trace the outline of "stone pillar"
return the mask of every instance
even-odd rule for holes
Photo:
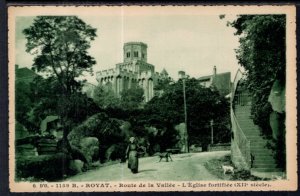
[[[144,79],[143,80],[143,86],[145,98],[145,101],[148,102],[149,100],[149,95],[148,84],[148,80]]]
[[[150,79],[148,79],[148,90],[147,88],[148,92],[148,102],[152,97],[152,90],[151,92],[152,84],[152,80]]]
[[[134,79],[130,78],[129,79],[129,83],[128,87],[129,89],[132,88],[132,80]]]
[[[120,91],[119,92],[121,96],[121,93],[124,89],[124,77],[121,77],[120,80]]]
[[[113,91],[116,95],[117,93],[117,79],[114,75],[112,83]]]
[[[120,95],[121,89],[121,78],[119,75],[116,79],[116,94],[119,98]]]

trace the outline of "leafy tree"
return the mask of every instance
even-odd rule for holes
[[[228,127],[229,123],[229,104],[227,100],[220,96],[218,92],[211,89],[202,87],[196,79],[192,78],[186,80],[186,96],[188,125],[189,139],[190,144],[197,144],[205,146],[210,142],[210,120],[214,119],[215,125],[215,134],[217,141],[214,142],[227,142],[230,140]],[[160,97],[154,97],[150,102],[145,105],[145,115],[141,116],[146,124],[156,126],[161,130],[165,130],[163,137],[164,138],[160,144],[166,147],[171,147],[176,142],[176,138],[178,134],[174,129],[174,126],[184,121],[183,95],[182,80],[171,84],[164,91],[163,95]],[[227,133],[225,138],[223,133]],[[222,134],[222,138],[218,136]]]
[[[96,30],[89,25],[85,24],[82,20],[75,16],[38,16],[36,18],[31,26],[23,31],[27,40],[26,47],[26,51],[35,56],[34,61],[33,68],[39,72],[44,72],[56,77],[63,88],[66,94],[70,94],[77,89],[77,83],[75,79],[80,76],[86,71],[92,73],[92,66],[96,63],[93,57],[89,56],[87,51],[90,47],[90,43],[96,36]]]
[[[27,129],[32,130],[36,129],[36,128],[29,120],[28,122],[27,113],[31,110],[32,104],[33,104],[31,99],[30,98],[30,93],[31,93],[29,84],[24,82],[16,82],[16,90],[15,88],[16,96],[15,100],[16,104],[16,120],[26,127]]]
[[[120,103],[123,109],[127,110],[131,110],[138,109],[141,105],[144,99],[144,91],[143,89],[139,87],[134,87],[136,88],[132,88],[122,91],[121,94],[121,103]]]
[[[94,96],[94,100],[96,104],[100,107],[105,109],[110,108],[118,108],[120,105],[120,100],[116,95],[111,88],[106,88],[102,86],[97,86],[95,89]]]
[[[96,30],[89,25],[85,24],[82,20],[75,16],[39,16],[34,19],[33,25],[23,30],[23,32],[27,40],[26,47],[27,52],[35,56],[33,65],[33,69],[37,71],[45,74],[54,79],[53,83],[57,82],[59,85],[54,86],[59,89],[55,94],[63,104],[60,105],[61,117],[63,123],[70,121],[66,115],[65,117],[65,112],[68,113],[69,107],[68,107],[71,103],[73,94],[81,90],[82,81],[77,78],[85,72],[92,73],[92,66],[96,63],[93,57],[90,56],[87,51],[90,47],[90,43],[96,36]],[[64,136],[65,140],[69,130],[68,126],[63,124],[64,130]],[[48,98],[48,101],[42,102],[51,105],[51,102]],[[46,107],[43,103],[42,107]]]
[[[33,123],[37,127],[39,127],[40,123],[43,119],[49,115],[57,115],[65,117],[65,126],[74,126],[86,119],[87,117],[92,115],[100,111],[99,107],[95,104],[91,98],[89,98],[84,94],[80,92],[75,92],[66,99],[66,96],[61,96],[62,87],[56,79],[55,77],[50,77],[48,78],[36,77],[31,84],[30,94],[29,96],[32,102],[31,110],[27,113],[27,117],[29,121]],[[61,109],[63,108],[69,108],[67,109]]]
[[[254,117],[254,122],[262,128],[264,134],[270,137],[272,132],[269,121],[270,114],[273,110],[268,102],[268,98],[273,84],[277,79],[283,87],[285,85],[286,65],[286,34],[285,30],[286,22],[286,15],[242,15],[230,24],[237,30],[235,34],[240,36],[239,40],[240,44],[239,48],[236,51],[239,63],[244,67],[247,72],[247,86],[252,96],[252,110]],[[285,138],[284,134],[285,130],[282,130],[282,134],[276,142],[275,140],[275,155],[277,162],[280,167],[285,168]]]
[[[239,40],[240,44],[239,48],[236,51],[239,64],[244,67],[247,72],[247,86],[251,93],[253,98],[252,109],[254,116],[254,121],[264,129],[266,133],[270,133],[270,129],[268,116],[271,112],[268,101],[268,96],[275,80],[277,79],[284,83],[285,79],[286,64],[285,55],[285,28],[286,20],[285,15],[241,15],[236,20],[231,23],[232,27],[236,28],[236,35],[240,36]]]
[[[158,79],[157,85],[154,86],[154,90],[158,91],[163,90],[165,90],[170,84],[174,82],[172,78],[170,77],[167,77],[163,78],[159,80]]]

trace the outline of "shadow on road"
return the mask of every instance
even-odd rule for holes
[[[144,170],[140,170],[138,173],[146,172],[151,171],[158,171],[155,169],[146,169]]]

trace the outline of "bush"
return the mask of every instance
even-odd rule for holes
[[[70,164],[71,157],[63,153],[56,153],[58,154],[50,155],[31,156],[27,157],[19,157],[16,161],[16,179],[26,178],[30,177],[33,177],[37,179],[49,181],[56,181],[54,180],[62,179],[65,174],[68,174],[69,162]]]
[[[100,144],[99,147],[99,156],[102,164],[106,158],[105,154],[109,147],[114,144],[117,149],[123,149],[124,144],[127,143],[128,138],[132,135],[130,128],[130,123],[125,121],[113,118],[109,118],[105,113],[99,113],[92,116],[85,121],[80,125],[76,127],[69,133],[68,138],[70,144],[76,147],[82,151],[82,146],[80,146],[80,142],[83,138],[88,137],[93,137],[97,138]],[[121,151],[112,154],[112,159],[118,159],[123,157]]]

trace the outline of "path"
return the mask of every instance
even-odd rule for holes
[[[159,159],[157,156],[144,158],[139,158],[139,173],[133,175],[127,167],[127,163],[121,163],[98,168],[94,170],[91,170],[69,178],[65,181],[128,181],[143,181],[141,180],[156,181],[160,180],[167,181],[175,181],[204,180],[220,180],[218,177],[211,174],[209,172],[204,165],[208,160],[215,158],[220,158],[226,155],[230,154],[230,151],[221,151],[217,152],[208,152],[196,153],[182,154],[172,155],[173,162],[165,162],[165,160],[161,160],[163,161],[158,163]]]

